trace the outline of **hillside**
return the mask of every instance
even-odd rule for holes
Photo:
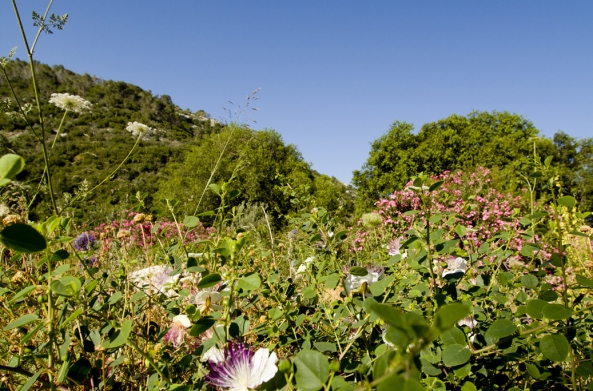
[[[168,181],[165,168],[172,163],[182,163],[186,153],[200,145],[205,138],[222,136],[226,127],[201,110],[194,112],[176,106],[168,95],[157,96],[137,86],[119,81],[105,80],[86,74],[80,75],[61,67],[36,63],[36,72],[40,92],[41,108],[46,120],[45,128],[54,130],[46,136],[46,145],[55,144],[49,153],[55,195],[63,207],[72,195],[82,193],[98,184],[123,161],[136,142],[136,137],[124,129],[129,122],[140,122],[154,129],[153,135],[142,138],[131,156],[107,183],[65,212],[90,224],[104,220],[117,210],[130,209],[137,203],[136,193],[145,195],[144,206],[147,211],[157,211],[162,205],[153,198],[161,184]],[[6,107],[6,98],[13,102],[0,113],[0,150],[2,154],[9,152],[17,153],[26,159],[26,167],[3,198],[10,208],[22,213],[29,208],[29,218],[34,219],[50,214],[47,186],[39,186],[44,167],[40,145],[24,121],[8,114],[16,107],[8,84],[3,77],[0,81],[0,96]],[[6,72],[13,88],[23,103],[34,102],[28,63],[17,60],[7,64]],[[55,132],[62,121],[63,111],[48,102],[52,93],[67,93],[81,96],[92,103],[91,111],[79,114],[69,112],[58,136]],[[323,191],[327,192],[327,183],[336,190],[335,194],[344,193],[345,186],[336,180],[314,172],[295,149],[299,170],[304,172],[311,194],[315,193],[314,178],[325,177]],[[34,109],[27,118],[33,123],[39,123]],[[259,170],[258,166],[244,165],[244,170],[255,172]],[[286,168],[281,174],[290,178],[293,168]],[[268,173],[276,174],[277,166],[265,167]],[[277,210],[274,199],[267,199],[270,208]],[[217,208],[215,199],[204,207]],[[351,210],[351,200],[340,203]],[[239,197],[235,203],[248,202],[247,198]],[[290,212],[290,208],[282,208],[282,214]],[[240,191],[243,184],[236,183]],[[222,182],[230,179],[219,177]],[[286,147],[280,138],[281,147]],[[254,134],[259,132],[249,129]]]

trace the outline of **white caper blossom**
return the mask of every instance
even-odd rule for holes
[[[128,131],[133,135],[136,136],[142,134],[146,136],[152,133],[152,128],[148,126],[138,122],[128,122],[126,129]]]
[[[442,276],[444,277],[448,275],[460,273],[464,275],[468,267],[468,264],[466,260],[460,257],[456,257],[458,258],[451,259],[447,261],[448,267],[444,270],[443,271]]]
[[[90,102],[84,99],[77,95],[72,95],[68,93],[52,93],[49,102],[60,108],[64,110],[80,113],[87,110],[90,110],[92,105]]]

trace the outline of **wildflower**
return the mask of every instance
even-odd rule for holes
[[[186,315],[176,315],[172,320],[171,327],[167,333],[164,337],[164,341],[168,343],[172,343],[176,348],[180,346],[184,341],[187,331],[186,329],[190,327],[191,323],[189,319]]]
[[[91,249],[96,243],[96,240],[94,236],[90,234],[85,232],[76,237],[76,238],[73,243],[73,247],[78,251],[87,251]]]
[[[206,353],[210,370],[206,376],[205,381],[212,386],[222,388],[231,391],[248,391],[257,387],[263,383],[273,378],[278,369],[276,365],[278,361],[275,352],[269,353],[268,349],[262,348],[253,353],[248,346],[242,343],[236,343],[230,342],[228,346],[222,351],[213,347]]]
[[[383,275],[384,269],[383,267],[375,266],[366,266],[367,274],[363,276],[354,275],[349,272],[344,280],[344,287],[347,294],[362,287],[365,282],[367,286],[375,282],[377,282],[382,275]]]
[[[119,239],[123,238],[128,237],[132,234],[131,233],[130,231],[125,229],[120,229],[122,230],[119,230],[116,236]]]
[[[222,298],[221,294],[216,291],[212,290],[205,290],[198,292],[194,299],[194,303],[203,315],[207,309],[211,308],[214,310],[220,310],[224,308],[217,304]]]
[[[52,93],[49,102],[62,109],[68,111],[72,111],[78,113],[91,109],[92,104],[88,101],[76,95],[71,95],[67,93]]]
[[[152,130],[152,128],[148,127],[148,126],[138,122],[128,122],[128,126],[127,124],[126,130],[133,134],[135,136],[142,134],[149,134]]]
[[[467,261],[460,257],[452,258],[447,261],[448,267],[443,271],[442,276],[445,277],[450,274],[452,278],[460,276],[459,273],[461,273],[461,275],[465,274],[468,267]]]
[[[306,271],[309,265],[314,262],[314,257],[309,257],[303,261],[299,266],[296,272],[297,276],[299,274],[304,274]]]
[[[179,279],[180,275],[169,276],[169,274],[173,269],[164,265],[158,265],[156,266],[151,266],[131,273],[129,277],[131,281],[136,283],[141,287],[148,287],[149,290],[154,289],[154,291],[162,293],[168,296],[173,296],[176,292],[169,288]]]
[[[401,240],[400,238],[396,238],[391,241],[388,246],[388,253],[390,256],[394,256],[398,254],[401,255],[401,259],[405,259],[407,256],[407,251],[401,252]]]

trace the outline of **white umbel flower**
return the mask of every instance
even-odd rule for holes
[[[78,113],[91,109],[92,104],[88,101],[84,99],[77,95],[72,95],[68,93],[52,93],[49,102],[53,104],[59,108],[68,111],[72,111]]]
[[[126,130],[133,134],[135,136],[142,134],[148,135],[152,132],[152,128],[148,126],[138,122],[128,122],[128,124],[126,128]]]

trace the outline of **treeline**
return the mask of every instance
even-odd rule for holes
[[[448,170],[461,170],[472,173],[476,167],[486,167],[493,170],[493,186],[502,191],[526,195],[525,189],[533,185],[538,198],[545,198],[549,192],[546,188],[547,184],[543,177],[538,176],[546,157],[552,157],[549,175],[558,176],[561,185],[560,194],[575,196],[582,211],[593,211],[593,139],[589,138],[578,140],[561,131],[557,132],[552,139],[544,137],[532,123],[519,115],[506,112],[481,112],[475,111],[466,116],[454,115],[438,121],[424,124],[418,133],[410,123],[395,121],[388,132],[372,143],[370,155],[362,169],[354,172],[353,183],[358,189],[357,210],[362,211],[372,208],[375,201],[405,187],[411,177],[419,173],[438,174]]]
[[[249,202],[269,210],[274,226],[280,228],[286,221],[285,217],[296,211],[295,195],[285,194],[286,186],[300,188],[308,196],[348,217],[353,212],[353,196],[346,186],[335,179],[315,172],[303,159],[295,146],[285,144],[279,134],[271,130],[256,131],[244,126],[225,126],[201,110],[194,112],[176,106],[168,95],[158,96],[128,83],[100,79],[86,74],[80,75],[61,67],[36,63],[36,73],[40,93],[41,109],[46,122],[46,145],[52,146],[49,156],[54,194],[63,208],[79,195],[80,201],[65,210],[82,224],[90,225],[113,218],[116,211],[137,206],[150,213],[168,213],[162,199],[178,199],[180,213],[204,212],[218,207],[221,200],[208,191],[198,208],[196,196],[208,184],[233,180],[228,184],[240,193],[232,200],[231,206],[244,206]],[[17,153],[26,159],[26,168],[1,196],[2,200],[11,210],[36,220],[51,214],[47,186],[42,180],[44,167],[40,145],[24,121],[9,113],[17,108],[11,92],[12,87],[22,103],[35,103],[28,63],[17,60],[8,64],[6,71],[10,84],[0,78],[0,92],[4,110],[0,114],[0,153]],[[55,134],[64,112],[47,101],[54,92],[79,95],[92,103],[92,110],[78,114],[68,113],[59,135]],[[85,194],[109,175],[124,160],[137,139],[125,129],[128,123],[136,121],[156,129],[152,135],[144,138],[125,164],[102,186],[89,194]],[[39,123],[34,109],[28,116],[32,123]]]

